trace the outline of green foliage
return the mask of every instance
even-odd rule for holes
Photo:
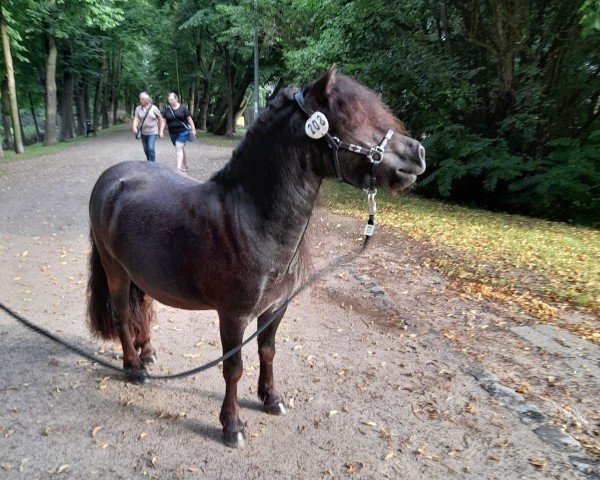
[[[429,136],[422,142],[428,151],[430,160],[429,169],[433,171],[420,184],[443,197],[450,197],[457,186],[464,186],[466,182],[459,182],[468,179],[474,195],[482,190],[489,193],[495,192],[500,184],[505,184],[521,177],[528,169],[522,158],[510,154],[505,141],[485,138],[470,132],[463,125],[452,125]]]
[[[586,36],[590,34],[595,30],[600,30],[600,0],[585,0],[580,8],[581,18],[580,22],[583,28],[582,31],[582,35]]]
[[[57,77],[60,94],[63,70],[71,68],[77,80],[85,80],[90,90],[102,80],[103,94],[116,95],[122,103],[136,98],[139,91],[147,90],[161,102],[168,91],[177,91],[187,104],[191,90],[207,99],[208,116],[223,118],[228,85],[242,98],[252,66],[253,34],[257,27],[260,50],[260,85],[277,88],[309,82],[335,62],[340,70],[373,88],[405,123],[411,135],[423,141],[428,151],[428,168],[419,190],[426,195],[492,208],[592,224],[598,224],[598,167],[600,156],[596,134],[600,117],[600,0],[497,1],[477,0],[204,0],[11,0],[10,12],[5,8],[15,54],[15,66],[19,95],[36,107],[43,106],[44,37],[52,34],[61,55],[66,47],[73,50],[72,66],[58,65]],[[120,82],[114,79],[122,68]]]
[[[511,185],[511,191],[528,195],[532,213],[550,218],[600,225],[600,163],[599,159],[600,145],[600,130],[595,130],[583,139],[564,137],[548,142],[549,152],[540,162],[530,161],[530,168],[533,174]]]

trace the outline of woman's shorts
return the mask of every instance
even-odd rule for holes
[[[170,135],[171,140],[174,146],[176,142],[184,143],[184,145],[187,141],[190,134],[190,130],[184,130],[184,131],[174,134],[170,134]]]

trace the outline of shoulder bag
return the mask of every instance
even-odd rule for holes
[[[194,134],[192,133],[191,128],[188,124],[183,122],[177,118],[171,106],[169,104],[169,109],[170,109],[173,116],[176,120],[180,122],[189,133],[189,135],[187,141],[191,142],[195,142],[196,138]]]
[[[135,134],[135,138],[138,139],[140,139],[143,126],[146,119],[153,106],[153,104],[150,104],[148,109],[142,121],[137,133]]]

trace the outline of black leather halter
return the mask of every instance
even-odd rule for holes
[[[375,187],[376,181],[376,171],[378,166],[383,160],[385,149],[389,141],[395,132],[389,129],[384,138],[378,145],[371,147],[365,147],[341,141],[339,138],[326,133],[324,137],[332,151],[333,163],[334,168],[337,178],[340,182],[349,184],[355,187],[358,187],[343,177],[339,163],[338,153],[339,149],[343,149],[364,155],[370,160],[371,166],[371,170],[369,186],[366,190],[369,216],[364,233],[365,237],[364,244],[366,246],[374,231],[376,207],[375,198],[377,191]],[[304,114],[310,118],[312,114],[306,106],[302,92],[298,91],[293,95],[294,99]]]
[[[338,154],[339,149],[343,149],[364,155],[370,160],[371,166],[371,170],[370,183],[368,188],[369,192],[375,191],[376,175],[377,166],[382,162],[385,148],[395,132],[389,129],[384,138],[378,145],[371,147],[365,147],[341,141],[339,138],[326,133],[324,137],[332,151],[333,163],[334,168],[337,179],[341,182],[350,184],[356,186],[344,178],[340,168]],[[309,117],[312,115],[305,103],[302,92],[298,91],[293,96],[300,109]]]

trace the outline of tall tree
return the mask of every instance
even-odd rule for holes
[[[0,0],[0,34],[2,41],[7,80],[13,130],[15,151],[17,154],[24,153],[21,125],[18,107],[13,61],[7,23],[6,22],[4,8]]]

